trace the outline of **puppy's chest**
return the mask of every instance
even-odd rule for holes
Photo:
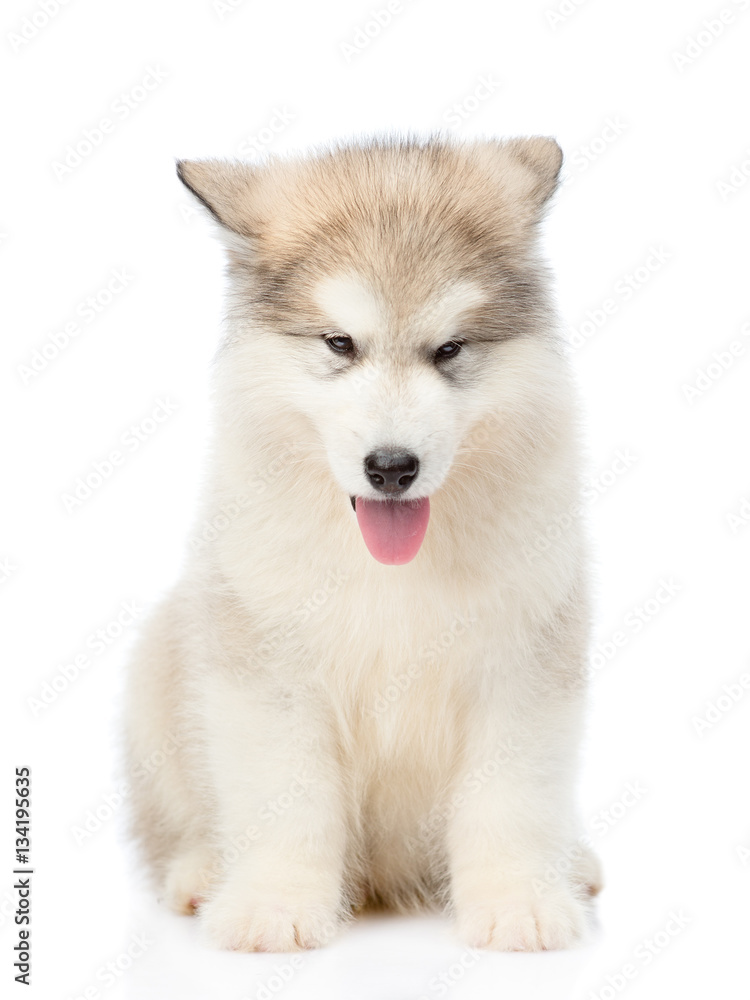
[[[466,691],[460,680],[466,673],[466,649],[460,648],[465,625],[459,622],[453,630],[414,626],[408,631],[376,629],[361,632],[357,640],[339,647],[336,655],[320,663],[319,676],[339,721],[339,729],[346,754],[363,775],[372,770],[381,774],[392,770],[422,772],[443,771],[459,742]]]
[[[409,677],[420,676],[441,661],[470,654],[471,649],[486,641],[488,624],[497,617],[486,601],[434,580],[411,579],[410,584],[394,579],[390,587],[382,581],[362,580],[352,574],[330,571],[305,587],[298,585],[286,595],[282,633],[303,643],[323,661],[348,661],[364,681],[386,677],[395,670],[406,670]]]
[[[305,688],[311,681],[338,718],[342,734],[354,752],[359,744],[375,757],[388,756],[409,743],[422,748],[455,723],[460,699],[468,699],[491,649],[494,656],[498,650],[497,614],[453,588],[437,587],[433,581],[419,581],[414,587],[376,586],[366,580],[329,574],[307,587],[296,580],[285,595],[284,607],[275,606],[273,619],[258,615],[254,658],[265,661],[274,676],[298,682]]]
[[[316,661],[316,672],[331,695],[346,706],[349,714],[368,723],[377,731],[389,731],[393,725],[408,725],[408,720],[443,713],[453,696],[460,677],[470,671],[482,643],[476,623],[466,616],[453,613],[444,624],[432,615],[421,621],[416,614],[410,621],[382,616],[332,621],[331,633],[326,638],[312,628],[307,636],[306,647]]]

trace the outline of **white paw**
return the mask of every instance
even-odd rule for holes
[[[336,906],[317,903],[294,902],[290,893],[289,898],[281,891],[276,894],[254,893],[251,887],[239,894],[234,887],[225,887],[200,910],[200,919],[209,941],[219,948],[240,951],[286,952],[319,947],[325,944],[333,937],[339,923]]]
[[[196,848],[178,855],[172,861],[167,869],[164,881],[164,898],[171,909],[180,914],[193,914],[207,897],[214,874],[212,870],[213,856],[206,848]]]
[[[584,892],[591,896],[597,895],[602,889],[604,885],[602,867],[598,857],[590,848],[583,848],[580,859],[575,872],[576,886],[581,888]]]
[[[538,896],[530,890],[506,892],[496,900],[464,904],[457,912],[457,930],[462,939],[472,947],[504,951],[532,951],[565,949],[571,947],[582,937],[586,924],[586,908],[573,894],[565,890],[550,890]]]

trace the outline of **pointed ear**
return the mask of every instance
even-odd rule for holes
[[[562,151],[556,140],[550,137],[535,136],[527,138],[518,138],[487,144],[493,149],[495,162],[503,189],[520,205],[524,205],[528,212],[527,222],[536,223],[542,218],[544,206],[557,188],[563,157]]]
[[[182,160],[177,162],[177,174],[180,179],[221,225],[232,232],[245,237],[252,237],[256,234],[253,222],[253,197],[256,184],[256,172],[251,166],[227,161],[213,160],[198,161]]]

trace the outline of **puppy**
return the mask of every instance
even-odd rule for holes
[[[215,427],[211,461],[184,576],[150,620],[130,667],[126,712],[127,751],[134,783],[133,825],[168,900],[179,913],[197,910],[208,936],[222,948],[277,951],[318,946],[329,941],[342,921],[367,902],[399,908],[445,906],[468,945],[504,950],[565,949],[584,930],[587,896],[600,888],[598,865],[582,838],[574,791],[586,683],[589,624],[587,557],[576,512],[580,482],[575,398],[537,244],[538,224],[557,183],[562,154],[553,139],[537,137],[504,141],[380,140],[257,165],[212,161],[179,162],[178,176],[207,209],[226,248],[230,286],[224,339],[214,363]]]

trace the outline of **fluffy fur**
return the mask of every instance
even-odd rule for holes
[[[258,166],[214,161],[179,163],[179,176],[213,215],[227,250],[230,285],[226,336],[215,363],[215,438],[208,483],[183,579],[153,616],[130,667],[126,722],[135,829],[170,904],[181,913],[194,910],[217,945],[245,950],[282,950],[324,944],[353,910],[366,903],[447,906],[468,944],[508,950],[567,947],[585,928],[585,897],[600,887],[596,860],[582,844],[573,793],[586,678],[588,619],[586,557],[575,511],[580,486],[575,403],[537,248],[537,224],[556,185],[562,155],[554,140],[535,138],[500,142],[376,141]],[[420,458],[420,471],[408,497],[430,496],[432,513],[424,544],[412,563],[383,566],[367,552],[349,497],[377,497],[363,471],[363,457],[384,443],[409,449]],[[334,331],[352,336],[357,351],[345,358],[333,353],[323,339]],[[464,342],[459,357],[438,367],[433,352],[452,338]]]

